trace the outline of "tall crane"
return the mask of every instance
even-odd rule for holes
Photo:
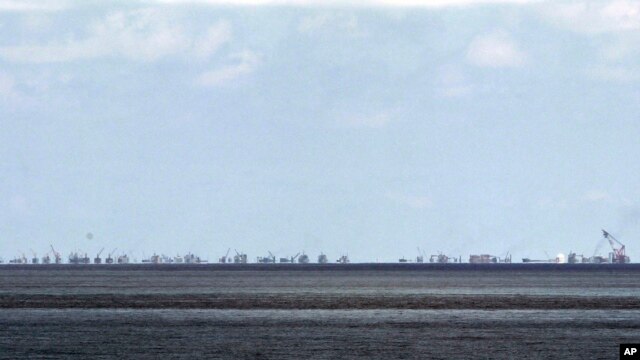
[[[50,245],[51,249],[54,256],[55,261],[53,262],[56,264],[61,264],[61,257],[60,253],[59,253],[55,250],[51,244]]]
[[[50,264],[51,260],[49,254],[50,253],[46,253],[42,258],[41,261],[42,259],[42,264]]]
[[[309,262],[309,256],[305,254],[304,250],[301,255],[299,257],[297,261],[300,264],[308,264]]]
[[[114,248],[108,255],[107,259],[105,261],[106,264],[113,264],[114,262],[114,260],[112,256],[117,250],[117,248]]]
[[[630,261],[629,257],[625,253],[625,245],[619,241],[612,235],[603,229],[602,228],[603,235],[608,241],[613,251],[613,256],[612,263],[629,263]]]
[[[235,249],[233,250],[237,253],[236,254],[234,257],[233,262],[239,264],[246,264],[247,262],[247,255],[244,253],[240,253]]]
[[[426,255],[418,246],[417,248],[418,254],[416,258],[416,263],[423,263],[426,256]]]
[[[99,251],[94,259],[94,264],[101,264],[102,260],[101,260],[100,256],[104,249],[104,247]]]
[[[262,257],[258,257],[257,260],[258,263],[268,264],[271,263],[275,263],[276,257],[269,251],[268,250],[269,256]]]
[[[228,256],[230,251],[230,249],[229,247],[225,255],[219,259],[219,263],[225,263],[229,262]]]
[[[36,253],[33,249],[30,249],[31,252],[33,256],[31,260],[31,263],[34,264],[38,264],[39,262],[39,260]]]

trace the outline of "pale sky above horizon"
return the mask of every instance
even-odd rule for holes
[[[400,257],[415,258],[418,246],[428,254],[441,252],[466,259],[471,253],[511,254],[518,263],[522,257],[543,258],[572,250],[583,255],[606,254],[610,246],[601,244],[601,227],[626,244],[632,261],[640,261],[640,89],[640,0],[578,1],[385,0],[351,1],[280,0],[122,1],[105,2],[0,0],[0,255],[5,261],[31,249],[42,256],[52,244],[66,256],[72,250],[87,251],[91,257],[103,246],[129,252],[139,259],[155,252],[171,255],[192,251],[214,261],[230,247],[247,252],[252,261],[270,251],[280,258],[304,251],[314,260],[322,250],[332,261],[347,252],[353,261],[395,261]]]

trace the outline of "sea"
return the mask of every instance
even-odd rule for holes
[[[640,342],[640,265],[542,264],[362,264],[337,265],[259,264],[159,265],[0,265],[0,359],[201,359],[619,359],[619,344]]]

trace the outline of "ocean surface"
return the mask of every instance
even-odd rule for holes
[[[617,359],[619,343],[640,343],[640,265],[561,265],[525,264],[472,266],[465,264],[439,266],[432,264],[359,264],[318,266],[290,265],[194,265],[0,266],[0,359],[29,358],[128,358],[331,359],[344,358],[379,359],[412,358],[459,359],[520,358]]]

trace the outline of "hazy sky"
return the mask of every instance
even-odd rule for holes
[[[632,261],[640,261],[640,1],[517,1],[417,0],[337,1],[251,0],[238,1],[0,1],[0,256],[7,260],[32,248],[41,256],[51,243],[64,254],[77,249],[93,254],[103,246],[131,251],[138,259],[153,253],[195,252],[214,261],[230,247],[247,252],[251,261],[270,250],[279,257],[305,250],[313,259],[323,250],[332,261],[345,252],[355,261],[393,260],[416,256],[418,245],[430,255],[440,251],[468,259],[469,253],[514,254],[514,261],[524,257],[542,258],[571,250],[593,256],[604,227],[626,244]]]

